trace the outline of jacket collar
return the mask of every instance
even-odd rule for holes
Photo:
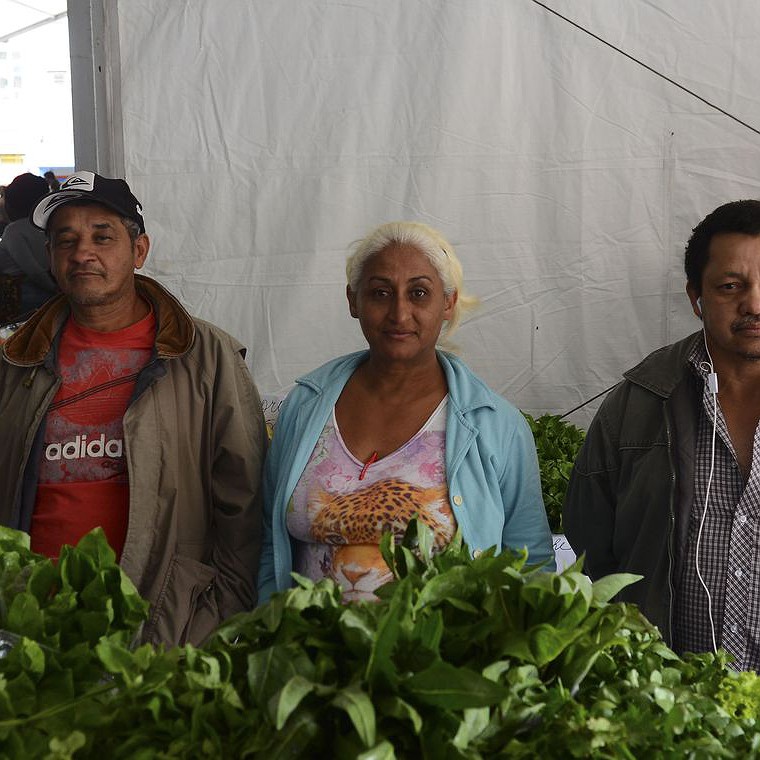
[[[49,353],[58,334],[70,312],[67,298],[61,294],[49,300],[32,315],[2,346],[3,355],[10,363],[20,366],[31,366],[41,364]],[[195,332],[193,320],[177,299],[156,281],[143,275],[135,274],[136,287],[139,294],[152,303],[156,315],[157,325],[155,348],[159,358],[175,358],[186,353],[193,344]]]
[[[470,370],[466,363],[453,354],[438,350],[438,357],[445,373],[449,390],[449,397],[455,400],[460,412],[464,414],[479,408],[487,407],[495,410],[494,392],[476,375]]]
[[[702,339],[702,332],[699,331],[682,340],[654,351],[633,368],[624,373],[624,377],[631,382],[664,398],[669,398],[676,387],[689,371],[689,357],[698,341]]]

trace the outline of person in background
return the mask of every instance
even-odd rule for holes
[[[420,223],[398,222],[379,226],[357,245],[346,266],[349,313],[358,320],[369,348],[334,360],[299,379],[281,408],[265,468],[264,541],[259,575],[260,602],[291,585],[291,570],[313,579],[330,577],[343,585],[346,599],[374,598],[374,591],[391,577],[377,546],[384,530],[399,538],[414,515],[432,529],[437,549],[447,544],[458,528],[475,553],[490,547],[528,549],[530,563],[554,567],[553,546],[543,502],[535,445],[528,424],[517,409],[487,387],[459,358],[435,347],[443,332],[448,338],[474,300],[462,292],[462,269],[451,245],[436,231]]]
[[[63,544],[73,544],[95,527],[101,526],[122,567],[152,608],[142,638],[155,643],[198,644],[229,615],[254,607],[261,536],[260,474],[267,441],[259,397],[244,360],[245,348],[219,328],[190,316],[175,298],[157,282],[134,272],[145,264],[150,247],[141,208],[126,182],[81,170],[68,178],[59,191],[45,196],[33,209],[32,221],[45,232],[54,274],[63,293],[43,306],[3,344],[0,353],[0,524],[30,532],[32,550],[56,558]]]
[[[54,192],[60,189],[60,183],[53,171],[47,170],[43,175],[48,185],[50,192]]]
[[[10,221],[7,215],[5,208],[5,197],[6,185],[0,185],[0,237],[1,239],[4,230]]]
[[[624,375],[624,380],[607,396],[593,420],[573,470],[562,515],[566,534],[576,554],[585,553],[585,569],[593,579],[615,572],[641,573],[644,579],[620,592],[621,601],[636,602],[677,652],[706,652],[722,647],[734,656],[734,668],[760,670],[760,576],[757,571],[760,554],[760,251],[760,200],[741,200],[719,206],[695,227],[685,250],[686,289],[694,313],[702,322],[701,329],[675,344],[657,350]]]
[[[10,221],[0,239],[0,314],[0,324],[23,321],[37,308],[59,291],[51,273],[44,233],[32,225],[28,217],[32,209],[40,199],[49,192],[44,178],[28,173],[16,177],[6,188],[4,194],[5,209]]]

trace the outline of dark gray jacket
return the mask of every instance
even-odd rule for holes
[[[701,383],[689,365],[688,356],[703,335],[700,331],[672,345],[657,350],[623,375],[625,379],[610,392],[595,416],[574,467],[563,510],[563,527],[576,554],[586,553],[585,568],[592,580],[618,571],[642,574],[644,579],[622,591],[618,599],[636,603],[670,643],[672,636],[672,611],[675,579],[679,577],[692,501],[697,421],[701,399]]]

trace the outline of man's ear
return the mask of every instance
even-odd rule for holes
[[[356,301],[356,294],[351,290],[350,285],[346,285],[346,294],[349,306],[350,315],[354,318],[358,318],[358,311]]]
[[[691,303],[693,312],[700,320],[703,318],[700,294],[696,290],[696,289],[689,284],[686,285],[686,291]]]
[[[148,255],[150,246],[150,241],[148,235],[142,232],[136,239],[133,247],[134,259],[134,268],[138,270],[142,268]]]

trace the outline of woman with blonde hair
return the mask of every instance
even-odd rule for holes
[[[554,567],[552,541],[543,504],[535,446],[529,427],[518,410],[487,387],[458,357],[437,347],[441,338],[449,338],[466,310],[477,302],[463,292],[462,267],[450,244],[434,229],[415,222],[393,222],[378,227],[356,245],[346,265],[348,310],[358,320],[369,349],[333,360],[298,380],[282,406],[265,466],[264,542],[259,575],[259,602],[290,586],[292,570],[315,580],[328,576],[343,585],[345,599],[373,598],[373,592],[391,577],[377,547],[384,530],[400,538],[412,516],[432,528],[437,548],[449,543],[458,527],[470,549],[476,552],[494,546],[528,550],[530,563]]]

